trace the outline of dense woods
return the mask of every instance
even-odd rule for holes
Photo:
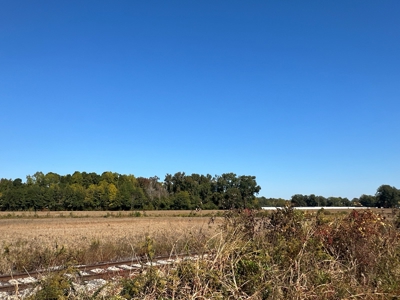
[[[158,176],[147,178],[108,172],[100,174],[75,171],[73,174],[61,175],[51,172],[47,173],[37,172],[33,175],[28,175],[25,182],[21,179],[0,179],[0,210],[6,211],[19,210],[135,210],[196,209],[219,209],[242,208],[254,208],[263,206],[362,206],[395,207],[399,205],[400,197],[400,191],[394,187],[387,185],[383,185],[378,188],[376,195],[363,195],[358,198],[350,200],[346,198],[296,194],[292,196],[290,200],[260,197],[256,197],[262,188],[257,184],[255,176],[237,175],[233,173],[226,173],[216,176],[195,174],[187,175],[183,172],[179,172],[173,175],[167,174],[162,182]]]
[[[228,173],[217,176],[193,174],[189,175],[179,172],[173,175],[167,174],[163,182],[156,176],[148,178],[125,175],[106,171],[101,174],[81,172],[76,171],[72,175],[68,174],[64,176],[51,172],[47,173],[37,172],[33,175],[28,175],[24,183],[20,178],[14,179],[0,179],[0,210],[139,210],[144,209],[148,210],[155,209],[223,209],[249,207],[257,207],[256,194],[262,189],[257,185],[255,176],[238,176],[233,173]]]

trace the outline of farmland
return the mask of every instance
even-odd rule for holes
[[[168,211],[160,213],[152,212],[141,213],[115,212],[28,212],[0,213],[0,234],[1,246],[0,250],[3,254],[0,259],[0,273],[5,273],[49,267],[71,261],[78,263],[91,263],[99,261],[115,260],[142,254],[145,242],[151,240],[154,245],[154,254],[167,254],[173,251],[179,251],[195,236],[201,241],[212,236],[217,226],[208,224],[212,212],[202,215],[195,216],[191,211]]]
[[[124,259],[130,257],[149,257],[182,253],[210,253],[212,259],[196,262],[186,261],[171,269],[149,271],[135,277],[115,282],[114,294],[125,299],[155,299],[164,298],[187,299],[198,297],[209,299],[328,299],[395,299],[400,292],[400,267],[399,214],[391,210],[345,210],[312,212],[285,208],[275,211],[233,211],[226,212],[206,211],[127,212],[18,212],[0,215],[1,239],[1,273],[29,270],[51,266],[68,265]],[[46,289],[67,299],[74,299],[72,286],[61,277],[57,277],[59,281],[42,282],[43,290],[38,299],[48,299]],[[210,223],[210,216],[219,214],[214,223]]]

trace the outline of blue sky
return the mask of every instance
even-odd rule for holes
[[[2,1],[0,13],[0,123],[1,129],[0,178],[23,178],[38,171],[58,173],[64,175],[75,171],[98,172],[109,171],[147,177],[156,175],[163,179],[165,174],[179,172],[218,175],[231,172],[241,175],[254,175],[262,188],[260,196],[288,198],[297,193],[354,198],[364,194],[374,194],[381,183],[400,187],[400,1],[73,1],[40,1]]]

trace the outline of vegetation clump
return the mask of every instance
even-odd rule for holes
[[[77,293],[71,280],[63,274],[58,273],[39,283],[37,294],[31,299],[290,299],[399,299],[400,291],[400,232],[396,225],[399,217],[390,220],[370,210],[352,211],[348,215],[336,214],[325,214],[324,209],[314,213],[297,210],[290,207],[285,207],[272,212],[245,209],[226,211],[218,221],[218,229],[212,237],[206,236],[200,231],[195,232],[189,231],[179,242],[169,243],[163,238],[147,234],[140,240],[136,241],[135,253],[153,262],[160,251],[169,252],[171,259],[184,252],[189,255],[198,254],[200,259],[183,260],[171,266],[145,268],[141,273],[131,277],[119,279],[112,283],[113,288],[87,295]],[[92,240],[88,254],[104,253],[105,249],[100,240]],[[58,254],[68,260],[65,250],[60,249]],[[8,246],[4,255],[11,255],[12,249]]]
[[[223,224],[221,234],[208,241],[208,251],[213,254],[210,258],[197,261],[184,261],[175,268],[153,269],[132,279],[126,279],[121,282],[122,286],[121,296],[127,299],[351,299],[397,299],[400,294],[400,252],[399,233],[393,225],[378,214],[368,211],[352,211],[348,216],[340,218],[328,218],[322,214],[311,214],[288,208],[284,208],[269,215],[243,210],[228,213]]]

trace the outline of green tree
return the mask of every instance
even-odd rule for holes
[[[249,207],[253,207],[255,199],[256,199],[255,194],[258,194],[261,189],[261,188],[258,184],[257,186],[256,177],[254,176],[247,176],[243,175],[238,178],[239,181],[238,186],[241,195],[241,199],[243,203],[243,207],[245,208]]]
[[[116,187],[113,183],[109,183],[111,184],[108,184],[107,189],[106,189],[109,201],[108,208],[114,210],[122,209],[121,208],[122,206],[121,199],[117,198],[118,189]]]
[[[60,183],[60,175],[57,174],[52,172],[50,172],[46,174],[44,178],[45,184],[48,188],[49,187],[53,185],[56,185]]]
[[[351,204],[350,200],[348,198],[336,197],[328,197],[327,200],[327,206],[340,207],[350,206]]]
[[[73,184],[77,184],[81,186],[83,185],[83,177],[81,172],[77,171],[76,171],[72,174],[71,179],[71,183]]]
[[[361,205],[367,207],[375,207],[376,205],[377,200],[375,196],[369,195],[367,195],[363,194],[363,196],[362,194],[358,200]]]
[[[64,189],[63,202],[63,206],[68,210],[84,210],[85,190],[81,185],[77,184],[72,184],[74,185],[69,185]]]
[[[175,194],[173,198],[173,209],[178,209],[176,210],[183,209],[192,209],[190,200],[190,196],[188,192],[186,191],[180,191]]]
[[[287,200],[280,198],[267,198],[263,196],[259,197],[257,197],[258,202],[261,208],[262,207],[281,207],[290,206],[290,204],[291,204],[289,200]]]
[[[220,176],[217,176],[215,177],[216,181],[216,188],[219,193],[225,194],[230,188],[234,188],[238,187],[238,179],[235,173],[225,173]]]
[[[242,199],[241,192],[238,188],[234,187],[229,187],[223,195],[222,202],[220,203],[220,207],[224,209],[228,209],[241,208],[242,204]]]
[[[23,184],[22,186],[15,187],[15,186],[9,189],[8,189],[2,193],[1,204],[1,209],[4,210],[10,210],[12,211],[28,209],[27,208],[25,204],[25,197],[26,191]]]
[[[59,186],[61,185],[51,185],[48,191],[48,201],[47,206],[49,210],[55,210],[55,211],[64,209],[63,204],[63,189]]]
[[[26,205],[25,209],[29,209],[40,210],[48,206],[49,199],[49,195],[48,190],[46,187],[37,185],[30,185],[32,186],[27,186],[26,190],[25,199],[25,205]]]
[[[316,198],[317,204],[317,206],[326,206],[327,204],[327,199],[325,197],[321,196],[317,196]]]
[[[299,207],[303,207],[307,206],[307,198],[309,198],[305,195],[300,194],[296,194],[291,197],[291,202],[292,206]]]
[[[108,171],[107,172],[103,172],[101,176],[101,180],[104,181],[105,181],[110,184],[116,184],[118,180],[119,174],[117,173],[115,173]]]
[[[36,172],[32,177],[33,177],[33,183],[40,186],[44,186],[46,185],[45,180],[45,176],[43,172],[38,172],[40,171]]]
[[[0,180],[0,193],[5,191],[11,188],[13,184],[13,181],[11,179],[7,179],[3,178],[1,179]]]
[[[91,184],[85,191],[85,196],[84,205],[85,209],[90,209],[88,210],[104,208],[102,206],[102,198],[104,198],[104,191],[100,186],[93,184]]]
[[[377,200],[376,205],[379,207],[390,208],[399,206],[400,200],[400,191],[394,187],[393,187],[389,185],[381,185],[377,190],[376,194],[376,198]]]
[[[22,184],[22,179],[18,178],[16,178],[13,182],[13,187],[18,188],[22,187],[23,183]]]

